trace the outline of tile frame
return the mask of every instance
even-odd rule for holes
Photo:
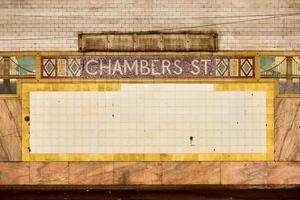
[[[63,84],[60,80],[50,81],[49,80],[43,81],[27,80],[19,81],[17,94],[22,100],[22,160],[25,161],[257,161],[274,160],[274,99],[276,95],[277,87],[277,81],[272,79],[267,81],[237,81],[235,78],[228,81],[219,81],[202,79],[200,80],[194,80],[186,81],[189,83],[214,83],[215,91],[246,91],[250,88],[245,88],[245,84],[251,84],[250,91],[267,91],[267,124],[270,124],[267,128],[267,153],[204,153],[198,154],[192,153],[170,154],[77,154],[31,154],[29,151],[29,139],[30,135],[29,130],[29,123],[24,120],[24,117],[29,115],[29,92],[32,91],[117,91],[121,89],[121,84],[124,81],[110,81],[108,80],[99,82],[97,81],[79,81],[71,82],[64,81]],[[167,79],[162,81],[155,80],[151,80],[150,83],[179,83],[186,82],[185,80],[176,79],[171,80]],[[132,83],[138,82],[145,83],[150,81],[140,80],[131,82]]]

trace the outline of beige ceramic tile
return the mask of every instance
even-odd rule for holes
[[[122,91],[92,92],[71,92],[30,92],[30,113],[31,119],[30,134],[30,143],[31,153],[262,153],[266,153],[266,92],[260,91],[214,91],[214,84],[122,84]]]

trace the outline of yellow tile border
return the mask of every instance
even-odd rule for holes
[[[117,83],[103,82],[84,82],[84,84],[77,82],[62,83],[58,81],[39,82],[34,80],[26,80],[18,83],[19,89],[18,94],[22,99],[22,160],[25,161],[253,161],[274,160],[274,104],[275,92],[277,88],[276,81],[272,80],[261,82],[255,81],[257,82],[237,82],[231,83],[217,82],[207,82],[206,80],[194,81],[191,83],[215,83],[215,90],[222,91],[230,90],[233,91],[244,91],[248,90],[253,91],[267,91],[267,153],[214,153],[190,154],[186,153],[182,154],[31,154],[28,149],[29,145],[29,139],[30,135],[29,130],[29,124],[24,120],[25,116],[29,116],[29,93],[32,91],[116,91],[121,89],[121,84]],[[155,82],[158,83],[166,83],[164,82]],[[174,82],[178,82],[175,79]]]
[[[255,71],[255,77],[258,81],[260,78],[260,58],[259,60],[260,56],[256,54],[255,57],[255,69],[254,67]]]
[[[189,154],[133,154],[81,154],[77,153],[75,154],[31,154],[27,157],[25,157],[29,160],[24,160],[24,156],[22,161],[263,161],[273,160],[273,156],[263,153],[242,153],[244,154],[238,153],[213,153],[197,154],[193,153]]]
[[[18,97],[17,94],[0,94],[0,99],[6,99],[13,98],[17,98]]]
[[[41,58],[40,54],[37,54],[35,58],[35,64],[36,64],[35,68],[36,72],[35,76],[36,80],[40,80],[41,78],[41,67],[42,63],[41,62]]]

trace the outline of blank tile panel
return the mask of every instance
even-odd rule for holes
[[[77,91],[71,92],[62,91],[58,92],[30,92],[30,143],[31,153],[97,153],[101,154],[110,153],[266,153],[266,92],[260,91],[214,91],[214,84],[123,84],[120,91],[81,92]]]

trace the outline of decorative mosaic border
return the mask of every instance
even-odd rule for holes
[[[92,56],[45,56],[41,58],[41,78],[106,78],[113,79],[128,78],[151,79],[185,78],[255,78],[255,56],[224,56],[170,55],[94,55]]]

